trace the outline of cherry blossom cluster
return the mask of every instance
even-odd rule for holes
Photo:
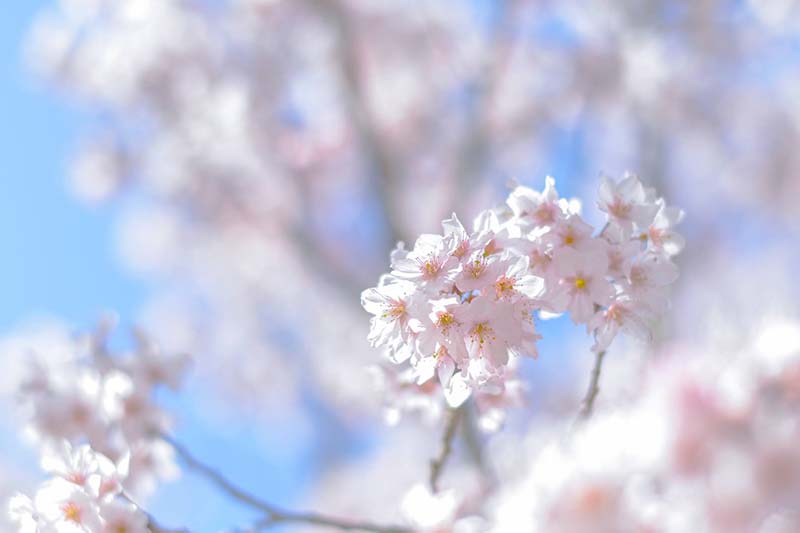
[[[603,413],[567,442],[557,442],[540,450],[529,471],[495,496],[492,532],[532,531],[580,533],[613,533],[622,532],[681,533],[687,531],[789,533],[800,529],[800,453],[796,444],[800,434],[800,327],[793,323],[791,331],[782,329],[765,352],[752,344],[738,353],[686,353],[654,363],[645,377],[642,392],[629,408]]]
[[[42,459],[42,468],[53,477],[41,485],[32,499],[20,493],[9,502],[10,517],[21,533],[102,532],[149,533],[149,518],[124,494],[123,489],[128,473],[130,455],[126,454],[117,465],[105,456],[84,445],[73,448],[66,440],[59,445],[48,450]]]
[[[598,232],[581,217],[579,203],[560,198],[550,177],[542,193],[520,185],[511,192],[506,205],[480,213],[469,233],[455,215],[443,222],[443,234],[422,234],[409,251],[401,243],[391,255],[391,272],[380,277],[378,286],[362,292],[362,305],[372,316],[369,340],[373,346],[385,348],[394,364],[409,363],[409,376],[426,391],[437,385],[425,385],[437,377],[449,405],[458,407],[474,390],[498,396],[514,372],[507,373],[510,362],[521,356],[537,357],[535,313],[546,316],[568,312],[573,322],[585,325],[594,338],[594,351],[605,351],[620,330],[647,340],[650,324],[667,306],[667,288],[679,275],[672,258],[684,247],[682,237],[673,230],[683,215],[679,209],[669,207],[633,175],[626,175],[619,183],[605,177],[600,187],[598,206],[606,215],[606,225]]]
[[[92,334],[76,340],[64,349],[66,356],[56,361],[47,359],[47,354],[32,354],[31,369],[19,392],[22,405],[29,415],[29,432],[48,454],[66,447],[67,451],[61,451],[63,462],[76,461],[83,465],[124,464],[125,489],[131,494],[144,497],[152,491],[158,479],[168,479],[178,474],[171,447],[160,439],[160,435],[169,429],[170,419],[155,400],[157,389],[164,387],[177,389],[190,361],[186,355],[166,355],[141,332],[136,332],[136,346],[134,352],[125,355],[113,353],[107,348],[107,338],[111,328],[107,323]],[[70,444],[75,448],[75,459],[70,459]]]

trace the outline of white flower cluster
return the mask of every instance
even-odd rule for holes
[[[800,410],[800,326],[796,322],[786,325],[769,324],[754,342],[744,341],[741,347],[675,353],[655,361],[643,381],[642,394],[626,408],[603,413],[568,441],[562,439],[543,448],[517,483],[509,483],[495,498],[492,532],[604,533],[635,532],[670,533],[698,532],[711,533],[786,533],[800,531]]]
[[[21,533],[57,533],[102,532],[149,533],[148,516],[123,495],[123,485],[128,473],[128,454],[117,464],[85,445],[74,448],[65,440],[62,445],[48,451],[42,460],[42,468],[54,477],[41,485],[33,499],[21,494],[14,497],[9,504],[10,515]]]
[[[481,212],[469,233],[455,215],[443,222],[444,233],[420,235],[411,251],[401,245],[391,254],[391,273],[382,276],[377,287],[362,292],[362,306],[373,315],[369,339],[373,346],[386,346],[393,363],[410,363],[412,375],[421,386],[437,375],[449,405],[458,407],[473,391],[494,394],[504,391],[509,363],[518,356],[537,356],[534,312],[569,313],[574,323],[585,324],[595,338],[594,351],[605,351],[620,329],[641,338],[649,338],[649,324],[667,307],[666,287],[678,277],[678,269],[670,258],[682,250],[683,240],[673,229],[683,216],[680,210],[668,206],[633,175],[627,175],[618,183],[604,177],[600,187],[598,207],[607,214],[607,225],[598,233],[581,217],[579,203],[559,198],[551,177],[541,193],[519,185],[511,193],[505,206]]]
[[[137,345],[134,353],[124,357],[110,352],[105,344],[109,328],[105,327],[78,342],[71,343],[62,350],[68,354],[64,360],[45,363],[34,357],[31,374],[21,387],[20,394],[23,406],[29,410],[31,433],[45,450],[61,446],[66,442],[76,446],[85,444],[114,463],[125,462],[125,488],[129,493],[143,496],[152,491],[157,480],[174,477],[177,473],[172,448],[158,437],[169,428],[169,418],[154,399],[155,391],[163,385],[176,390],[188,365],[189,357],[181,355],[171,356],[165,355],[141,333],[137,333]]]

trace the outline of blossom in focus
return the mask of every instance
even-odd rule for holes
[[[666,204],[631,174],[618,183],[605,177],[601,184],[601,207],[607,214],[607,226],[598,233],[581,217],[577,204],[558,197],[554,180],[548,177],[543,193],[519,186],[511,192],[505,206],[481,212],[475,219],[472,232],[468,232],[455,215],[443,222],[443,235],[423,234],[409,252],[398,246],[391,258],[391,272],[382,276],[378,285],[362,292],[362,306],[372,315],[369,339],[374,346],[385,347],[393,363],[410,366],[420,386],[437,377],[447,402],[455,408],[474,392],[496,393],[504,389],[507,368],[518,357],[538,355],[535,313],[568,313],[575,324],[586,324],[595,341],[594,351],[606,350],[620,330],[642,339],[649,338],[649,325],[667,305],[667,290],[679,271],[661,244],[639,238]]]

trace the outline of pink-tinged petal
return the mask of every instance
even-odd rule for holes
[[[584,290],[576,293],[573,297],[569,308],[570,316],[574,323],[584,323],[590,320],[594,312],[594,303],[589,295]]]
[[[441,385],[446,388],[455,371],[455,365],[453,360],[448,355],[443,355],[438,358],[437,363],[437,376]]]
[[[676,281],[679,275],[679,269],[675,264],[668,260],[658,260],[652,262],[648,276],[652,284],[659,286],[667,285]]]
[[[463,404],[470,396],[472,392],[472,389],[463,377],[459,375],[454,375],[450,380],[448,386],[444,390],[445,399],[448,405],[452,408],[457,408]]]
[[[591,282],[590,296],[592,301],[597,304],[603,306],[607,305],[613,297],[616,292],[613,285],[604,278],[596,278]]]
[[[486,349],[491,365],[497,368],[501,367],[507,364],[509,359],[508,350],[504,342],[490,342],[486,344]]]
[[[598,190],[599,203],[602,205],[605,205],[613,203],[616,191],[615,185],[611,179],[607,176],[603,176]]]
[[[514,288],[520,293],[529,298],[535,299],[539,298],[544,294],[545,288],[545,283],[543,278],[536,276],[528,275],[519,279],[515,284]]]

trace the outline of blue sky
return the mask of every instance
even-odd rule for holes
[[[90,326],[101,311],[113,308],[125,316],[138,307],[144,292],[143,286],[124,274],[113,253],[112,240],[112,214],[108,211],[92,211],[77,203],[66,190],[65,169],[82,125],[79,114],[70,110],[58,96],[42,87],[23,65],[21,49],[25,33],[34,15],[46,2],[35,0],[5,2],[0,13],[0,241],[4,257],[0,264],[0,332],[32,317],[57,316],[78,327]]]
[[[59,95],[46,88],[25,67],[22,60],[22,42],[36,12],[50,2],[42,0],[6,1],[0,11],[0,242],[3,252],[0,262],[0,336],[29,320],[55,316],[76,329],[90,328],[103,310],[116,310],[124,319],[133,317],[146,296],[147,286],[126,274],[114,252],[113,239],[114,207],[91,209],[72,198],[66,186],[66,171],[70,156],[86,124],[79,111],[71,109]],[[171,400],[180,422],[179,435],[200,455],[229,473],[251,490],[285,503],[297,496],[304,482],[303,450],[291,432],[271,436],[256,427],[223,425],[218,417],[205,417],[192,397]],[[218,496],[209,486],[190,475],[179,482],[165,486],[150,510],[168,525],[191,527],[197,533],[242,523],[249,515]],[[23,464],[35,467],[32,451],[9,439],[7,433],[0,441],[1,448],[16,455]]]

